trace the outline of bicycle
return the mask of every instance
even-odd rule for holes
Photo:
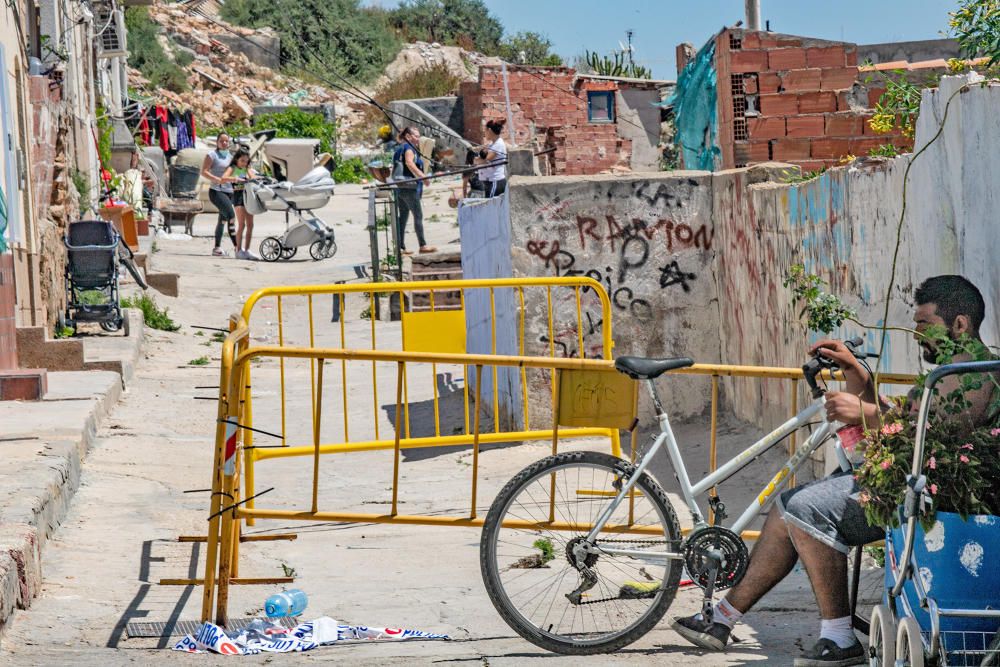
[[[659,359],[619,357],[614,368],[636,380],[644,380],[657,415],[660,432],[650,448],[633,463],[602,453],[574,451],[550,456],[525,468],[507,483],[495,499],[484,522],[480,548],[480,566],[489,597],[504,620],[525,640],[552,652],[583,655],[614,651],[639,639],[659,622],[676,596],[683,567],[703,592],[703,614],[711,618],[713,594],[737,584],[745,573],[750,556],[741,534],[757,516],[767,511],[794,472],[835,433],[835,425],[825,419],[822,372],[837,368],[833,361],[816,354],[802,368],[814,401],[798,414],[699,481],[692,483],[654,382],[664,372],[693,365],[690,358]],[[817,425],[803,444],[782,466],[740,516],[727,528],[720,523],[727,518],[725,504],[714,495],[707,497],[715,520],[709,526],[696,501],[799,428]],[[651,460],[665,446],[695,527],[684,539],[677,516],[664,491],[646,471]],[[856,337],[845,344],[860,360],[876,355],[857,352],[863,341]],[[851,465],[837,443],[842,468]]]

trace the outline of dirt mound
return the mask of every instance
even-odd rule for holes
[[[477,52],[468,51],[456,46],[447,46],[436,43],[417,42],[404,46],[394,60],[386,67],[385,74],[376,81],[375,88],[381,88],[396,80],[407,77],[422,69],[443,63],[452,74],[468,81],[475,80],[478,76],[478,68],[483,65],[500,65],[500,58],[486,56]]]

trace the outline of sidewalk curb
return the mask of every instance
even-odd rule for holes
[[[87,366],[94,370],[50,373],[50,390],[43,401],[3,405],[4,415],[19,425],[12,431],[4,428],[2,447],[5,456],[14,460],[3,484],[8,490],[7,497],[0,500],[0,633],[15,609],[27,609],[40,591],[42,583],[42,548],[67,515],[73,496],[80,485],[83,461],[96,440],[98,430],[133,379],[143,343],[144,329],[141,312],[125,310],[130,333],[115,350],[114,359],[107,358],[107,351]]]

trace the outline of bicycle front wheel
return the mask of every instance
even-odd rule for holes
[[[535,645],[557,653],[581,655],[611,652],[637,640],[660,620],[675,597],[682,570],[682,561],[666,558],[667,553],[678,553],[681,537],[679,522],[664,492],[652,478],[644,474],[613,512],[583,558],[580,548],[598,517],[611,506],[623,484],[635,473],[632,464],[605,454],[590,452],[567,452],[538,461],[515,476],[497,496],[485,520],[480,549],[481,569],[488,594],[500,615],[518,634]]]

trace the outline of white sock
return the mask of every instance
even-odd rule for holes
[[[713,621],[725,625],[731,629],[742,618],[743,614],[729,603],[724,597],[715,605],[713,617]]]
[[[852,616],[847,616],[835,619],[821,619],[821,625],[820,638],[828,639],[836,643],[839,648],[847,648],[853,645],[858,641],[854,632],[852,622]]]

